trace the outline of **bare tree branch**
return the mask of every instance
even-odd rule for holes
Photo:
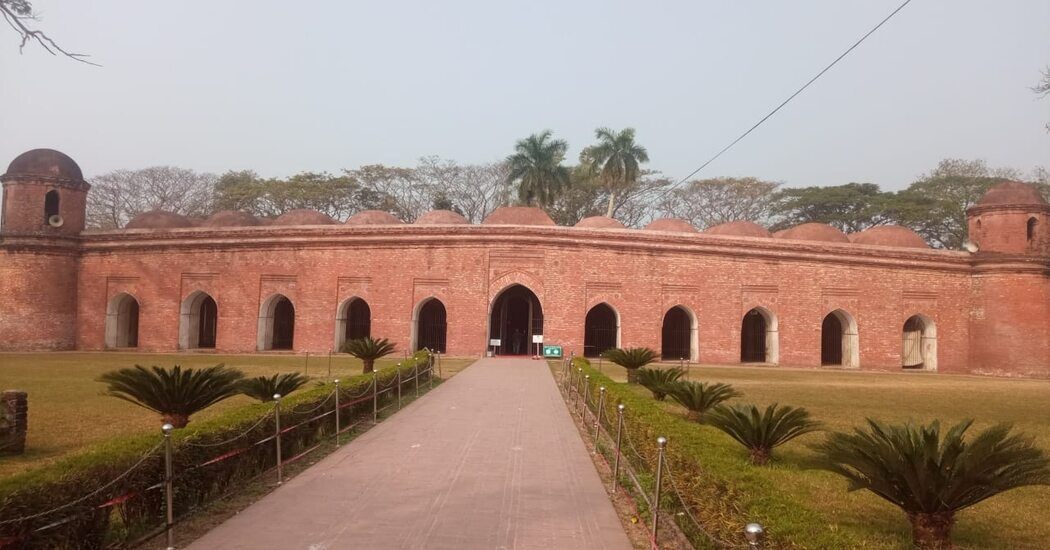
[[[38,17],[32,12],[30,3],[26,0],[0,0],[0,11],[8,25],[18,33],[20,40],[19,51],[22,52],[27,44],[34,42],[52,55],[62,55],[79,62],[94,66],[102,66],[86,59],[89,55],[70,52],[61,47],[43,31],[31,28],[27,25],[25,21],[39,21]]]

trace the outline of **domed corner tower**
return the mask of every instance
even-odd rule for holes
[[[49,149],[36,149],[22,154],[14,159],[0,178],[3,186],[3,218],[0,224],[0,350],[62,350],[75,348],[75,325],[77,302],[78,236],[85,227],[86,200],[89,187],[78,165],[68,155]]]
[[[1050,205],[1034,186],[1010,181],[993,186],[977,204],[967,210],[969,235],[973,257],[972,302],[970,320],[970,370],[979,374],[1019,375],[1037,377],[1050,377],[1050,254]]]

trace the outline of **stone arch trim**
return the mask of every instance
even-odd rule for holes
[[[541,279],[533,274],[520,270],[512,270],[503,273],[490,280],[489,285],[488,308],[491,310],[492,305],[502,292],[515,285],[521,285],[533,292],[537,297],[542,305],[545,301],[545,291]]]
[[[198,288],[191,291],[186,294],[180,304],[179,327],[179,349],[198,349],[199,315],[199,309],[201,302],[208,296],[218,304],[215,294],[206,290]]]
[[[121,291],[114,294],[107,302],[105,324],[105,347],[109,349],[138,348],[138,327],[141,314],[141,300],[130,291]],[[127,309],[132,302],[136,307],[134,318],[130,317]]]
[[[743,336],[742,328],[744,316],[753,310],[757,310],[763,317],[766,323],[766,338],[765,342],[766,350],[766,364],[779,365],[779,317],[775,309],[771,305],[763,303],[751,303],[745,305],[737,323],[738,338],[738,342],[742,340]]]
[[[443,292],[434,292],[417,300],[413,306],[411,317],[409,349],[414,351],[418,347],[419,339],[419,318],[422,308],[428,303],[435,300],[441,303],[445,311],[445,321],[446,339],[450,321],[451,314],[447,295]]]
[[[257,351],[264,351],[271,350],[273,343],[274,319],[276,307],[281,298],[287,299],[295,308],[295,301],[292,296],[281,292],[274,292],[260,302],[257,333]]]
[[[345,298],[338,303],[335,315],[335,321],[334,344],[333,351],[338,352],[345,341],[346,325],[348,319],[350,306],[355,300],[360,300],[368,306],[370,311],[370,317],[375,315],[371,313],[372,303],[365,293],[356,293]]]
[[[844,308],[835,308],[825,312],[821,319],[821,324],[828,315],[834,315],[838,320],[842,328],[841,344],[842,368],[860,368],[860,360],[859,327],[854,315]]]
[[[689,361],[699,361],[699,319],[693,308],[683,302],[665,301],[661,316],[661,324],[672,309],[676,308],[680,308],[685,311],[690,320],[690,352]]]
[[[923,365],[922,370],[931,371],[936,371],[938,367],[937,322],[932,316],[919,312],[911,312],[905,314],[900,323],[900,328],[902,335],[901,361],[902,367],[907,368],[909,345],[919,346],[918,353]],[[923,323],[923,330],[915,336],[911,336],[903,329],[911,318],[916,318]]]

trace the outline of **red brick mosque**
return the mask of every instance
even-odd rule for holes
[[[752,363],[779,366],[893,371],[901,369],[1050,378],[1050,206],[1033,187],[1011,181],[994,187],[967,213],[973,251],[933,250],[906,227],[882,226],[849,235],[827,225],[808,223],[774,234],[751,222],[732,222],[699,231],[683,220],[658,219],[639,231],[606,217],[587,218],[572,227],[557,226],[543,210],[526,207],[501,207],[476,226],[451,211],[433,211],[406,225],[385,212],[363,211],[340,223],[319,212],[297,210],[268,221],[230,210],[200,221],[161,211],[140,214],[122,230],[85,231],[85,201],[90,188],[76,162],[58,151],[39,148],[16,157],[3,175],[3,221],[0,230],[0,350],[103,350],[327,353],[361,334],[389,338],[406,350],[428,347],[455,356],[529,353],[534,338],[590,357],[610,347],[649,346],[667,359],[720,364]]]

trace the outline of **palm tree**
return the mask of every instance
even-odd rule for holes
[[[509,168],[508,183],[518,185],[519,200],[526,205],[538,204],[544,206],[552,206],[559,193],[569,184],[569,170],[560,164],[564,159],[568,146],[564,140],[552,139],[550,129],[518,141],[515,146],[515,153],[507,157]]]
[[[643,368],[638,370],[637,379],[640,384],[652,392],[654,399],[662,402],[665,398],[671,385],[678,381],[685,373],[683,369],[676,367],[668,369],[653,369]]]
[[[348,341],[343,344],[342,352],[350,354],[362,360],[363,364],[363,374],[374,372],[374,364],[377,359],[390,354],[395,351],[396,346],[385,338],[377,339],[367,336],[362,338]]]
[[[733,406],[718,406],[706,416],[706,423],[724,432],[748,449],[750,462],[756,465],[765,465],[771,460],[773,449],[797,437],[820,429],[820,423],[812,419],[805,408],[778,405],[774,403],[761,412],[755,405]]]
[[[935,421],[928,425],[887,425],[869,418],[866,429],[856,427],[852,433],[833,433],[823,442],[812,447],[821,454],[818,467],[840,474],[848,479],[850,491],[865,489],[901,508],[911,523],[915,547],[923,549],[952,549],[951,532],[957,512],[1008,490],[1029,485],[1050,485],[1050,461],[1044,451],[1034,446],[1032,438],[1019,434],[1010,435],[1011,426],[1002,424],[985,429],[967,442],[963,436],[974,420],[966,420],[954,426],[942,435],[939,422]]]
[[[609,201],[606,215],[612,218],[614,209],[616,192],[636,182],[640,173],[640,164],[648,162],[649,158],[646,148],[635,143],[635,130],[627,127],[619,132],[603,127],[596,129],[595,134],[598,143],[584,149],[580,156],[581,162],[589,164],[600,173],[601,178],[609,193]]]
[[[628,383],[637,383],[637,370],[654,361],[659,355],[650,348],[640,347],[623,349],[619,348],[613,348],[605,351],[601,356],[613,363],[624,367],[627,371],[627,379]]]
[[[261,402],[270,402],[275,394],[286,396],[293,392],[308,382],[309,378],[299,373],[294,373],[275,374],[270,377],[262,376],[241,380],[239,384],[240,392]]]
[[[710,383],[691,381],[679,381],[668,387],[668,394],[677,402],[688,410],[688,417],[692,420],[699,422],[704,422],[704,416],[707,411],[728,400],[742,395],[729,384],[719,383]]]
[[[216,403],[239,393],[238,382],[244,376],[240,371],[226,368],[222,363],[215,366],[202,369],[182,369],[178,364],[170,369],[153,366],[150,370],[136,364],[134,368],[124,368],[102,374],[97,380],[108,385],[104,394],[124,400],[159,413],[164,421],[178,428],[186,427],[191,415]]]

